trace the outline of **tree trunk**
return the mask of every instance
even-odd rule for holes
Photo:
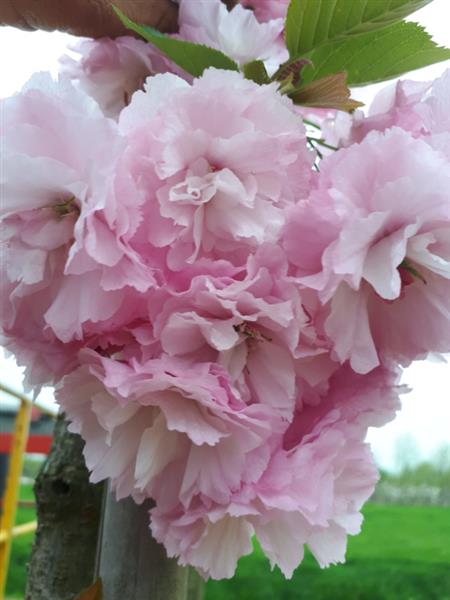
[[[188,593],[187,600],[204,600],[205,585],[204,581],[193,568],[189,568],[188,589]]]
[[[55,426],[52,449],[35,482],[35,492],[37,505],[38,527],[29,565],[26,595],[26,600],[72,600],[84,588],[89,586],[93,581],[102,499],[102,485],[93,485],[89,483],[89,476],[82,454],[83,443],[80,437],[67,431],[63,416],[59,416]]]
[[[187,600],[188,578],[189,572],[187,568],[178,567],[175,560],[167,558],[164,548],[153,539],[149,530],[149,510],[152,505],[151,500],[137,506],[130,497],[117,502],[112,493],[108,493],[105,503],[100,551],[99,574],[103,583],[104,600]]]
[[[67,432],[64,418],[59,415],[55,428],[52,449],[36,480],[35,491],[39,523],[33,548],[28,573],[26,600],[73,600],[81,590],[90,586],[98,574],[103,579],[103,600],[202,600],[204,583],[194,570],[178,567],[175,560],[167,558],[163,547],[153,539],[148,527],[148,512],[151,507],[150,500],[139,506],[129,498],[116,503],[113,495],[105,490],[104,505],[102,509],[102,486],[90,484],[82,453],[83,442],[79,436]],[[98,541],[102,511],[102,535]]]

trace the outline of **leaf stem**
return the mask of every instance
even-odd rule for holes
[[[321,129],[321,127],[315,123],[307,119],[303,119],[303,121],[305,124],[310,126],[316,129]]]
[[[318,138],[310,137],[307,136],[307,140],[311,143],[316,143],[331,150],[336,151],[340,149],[327,143],[323,140]]]
[[[320,139],[316,139],[316,142],[322,146],[332,150],[335,151],[339,150],[339,148],[335,146],[329,144],[324,141],[325,140]]]
[[[310,146],[317,154],[320,159],[323,159],[323,155],[322,153],[313,143],[314,138],[307,137],[307,142]]]

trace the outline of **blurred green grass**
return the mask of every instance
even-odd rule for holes
[[[362,534],[349,540],[347,563],[321,570],[309,553],[290,581],[285,580],[277,568],[271,573],[268,561],[257,546],[253,555],[241,559],[236,576],[231,580],[216,582],[211,580],[206,587],[206,600],[450,600],[450,508],[409,506],[382,506],[368,504],[365,509],[365,521]],[[7,587],[7,599],[23,598],[27,564],[33,536],[29,534],[16,539],[13,544]],[[29,508],[19,508],[17,523],[27,522],[35,518],[34,510]],[[32,486],[22,486],[21,499],[28,500],[33,498]]]
[[[25,586],[26,572],[26,567],[29,557],[34,536],[34,534],[30,533],[13,539],[6,590],[6,596],[8,600],[18,598],[23,598]],[[21,524],[36,520],[36,513],[34,508],[23,507],[19,507],[16,516],[16,524]],[[34,501],[34,494],[32,485],[21,485],[20,494],[20,500],[27,501]]]
[[[278,568],[271,572],[267,561],[258,547],[252,555],[241,559],[235,579],[226,581],[208,582],[206,600],[347,600],[450,600],[450,509],[441,507],[385,506],[367,504],[364,511],[365,519],[362,534],[349,539],[346,564],[321,570],[309,553],[290,581],[285,581]]]

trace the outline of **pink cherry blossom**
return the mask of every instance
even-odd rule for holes
[[[420,82],[408,80],[401,80],[384,88],[377,94],[369,108],[367,118],[360,109],[352,115],[337,113],[336,117],[327,120],[323,126],[324,136],[331,144],[348,146],[352,143],[361,142],[368,133],[374,130],[383,131],[395,126],[407,131],[415,137],[420,137],[426,140],[435,148],[441,150],[450,158],[450,124],[447,102],[450,86],[450,69],[434,81]]]
[[[322,301],[330,311],[324,329],[334,345],[334,356],[342,362],[348,359],[355,370],[362,373],[368,372],[380,363],[380,357],[389,357],[405,364],[430,352],[448,352],[450,348],[449,312],[450,308],[450,237],[450,205],[448,198],[450,175],[445,157],[420,140],[394,127],[383,134],[373,132],[359,145],[355,144],[322,161],[318,187],[305,202],[292,209],[284,234],[284,245],[290,260],[296,267],[302,285],[318,290]]]
[[[271,73],[275,71],[277,67],[288,59],[288,53],[280,36],[284,27],[284,18],[274,18],[265,22],[259,22],[252,10],[248,10],[237,3],[229,12],[224,4],[219,0],[181,0],[179,13],[180,37],[186,40],[218,49],[233,59],[241,66],[254,60],[263,60]]]
[[[116,40],[82,40],[76,48],[80,59],[62,58],[63,74],[57,81],[38,73],[18,95],[0,101],[2,158],[0,340],[25,368],[28,389],[55,383],[57,400],[70,421],[70,430],[82,434],[86,461],[93,482],[109,479],[117,498],[152,499],[150,531],[180,565],[193,565],[204,578],[233,577],[239,557],[251,552],[254,534],[270,563],[290,578],[308,548],[322,567],[344,561],[348,536],[360,532],[363,503],[370,497],[378,476],[366,439],[367,429],[390,421],[399,407],[399,367],[433,352],[450,352],[450,114],[448,110],[450,70],[433,83],[399,82],[376,97],[368,117],[297,108],[275,83],[260,86],[239,72],[209,68],[198,79],[182,72],[147,43],[125,36]],[[230,12],[220,0],[181,0],[179,38],[205,44],[229,54],[240,67],[253,60],[263,60],[270,75],[288,56],[283,36],[288,0],[242,0]],[[319,124],[325,139],[343,147],[315,163],[316,153],[308,149],[304,116]]]
[[[241,4],[245,7],[253,10],[256,17],[260,22],[266,22],[275,19],[285,19],[289,3],[289,0],[241,0]]]
[[[232,383],[247,402],[258,402],[277,408],[287,419],[292,415],[296,385],[295,357],[300,341],[301,328],[307,321],[297,289],[287,276],[287,263],[281,250],[276,246],[267,245],[260,248],[257,253],[249,258],[246,270],[234,279],[223,277],[195,276],[188,290],[172,294],[164,290],[156,291],[150,303],[150,313],[156,337],[160,340],[163,350],[170,355],[188,357],[193,361],[205,360],[217,362],[227,369]]]
[[[383,131],[395,126],[402,128],[416,136],[424,133],[423,120],[417,112],[417,106],[431,86],[431,82],[420,82],[405,80],[400,80],[383,89],[376,95],[369,108],[367,118],[362,110],[357,110],[352,116],[347,113],[338,112],[335,117],[327,120],[324,125],[324,136],[332,144],[337,146],[348,145],[361,142],[370,131]]]
[[[0,214],[4,255],[2,266],[1,326],[8,346],[25,356],[34,348],[39,352],[47,352],[49,358],[38,357],[43,378],[46,362],[52,365],[47,375],[50,381],[65,369],[64,365],[73,364],[72,341],[108,332],[124,326],[145,314],[140,294],[155,283],[153,267],[142,263],[139,257],[126,242],[126,235],[138,225],[130,221],[126,205],[114,206],[108,201],[111,182],[117,160],[123,148],[123,141],[114,122],[104,117],[95,102],[77,90],[68,82],[53,82],[49,76],[39,74],[17,95],[2,101],[3,126],[2,133],[4,179],[1,184],[2,204]],[[68,345],[63,350],[58,340]],[[60,361],[55,356],[61,351]]]
[[[241,261],[261,243],[275,241],[283,221],[283,207],[307,192],[311,178],[311,156],[306,146],[303,124],[289,100],[278,93],[275,85],[259,86],[235,72],[210,69],[191,86],[173,75],[161,75],[148,79],[145,92],[136,92],[131,103],[122,113],[119,124],[123,134],[128,137],[125,168],[118,177],[135,180],[138,192],[146,196],[141,209],[146,213],[147,240],[154,246],[168,249],[167,265],[173,270],[179,270],[203,256]]]
[[[163,356],[141,363],[134,361],[127,363],[104,357],[90,351],[82,351],[81,356],[82,366],[64,379],[56,395],[71,422],[70,430],[81,433],[86,443],[84,451],[87,465],[92,472],[92,482],[110,478],[119,498],[132,494],[137,499],[149,495],[169,507],[181,502],[187,505],[198,494],[217,502],[227,502],[232,492],[245,483],[250,484],[260,476],[269,461],[273,440],[279,439],[286,426],[275,410],[259,405],[247,406],[231,387],[225,369],[212,363],[197,363]]]
[[[158,53],[150,43],[128,36],[113,39],[106,38],[97,40],[83,39],[76,42],[69,50],[78,55],[75,59],[69,54],[64,55],[60,60],[62,74],[77,83],[82,90],[96,100],[106,116],[117,117],[124,106],[129,104],[132,94],[143,86],[144,81],[149,75],[170,70],[170,62]]]
[[[200,497],[193,500],[188,508],[180,504],[172,508],[162,503],[151,511],[151,530],[156,539],[164,544],[169,556],[176,556],[180,565],[193,565],[205,577],[217,579],[233,576],[239,557],[252,552],[251,537],[255,533],[272,566],[278,565],[286,577],[290,577],[302,559],[306,543],[322,567],[344,561],[347,536],[359,533],[362,520],[360,509],[371,494],[378,477],[368,446],[363,441],[369,426],[379,426],[392,418],[399,406],[397,382],[398,376],[396,370],[378,369],[367,376],[360,376],[345,367],[330,380],[330,388],[317,406],[310,406],[298,413],[283,445],[275,449],[270,462],[258,481],[245,485],[232,495],[231,501],[226,504],[204,502]]]
[[[447,69],[442,76],[434,81],[428,94],[423,102],[417,105],[416,109],[423,119],[423,125],[426,132],[424,139],[435,149],[445,155],[450,163],[450,120],[448,108],[448,99],[450,91],[450,69]]]
[[[417,112],[421,114],[425,130],[433,134],[437,134],[445,132],[450,132],[450,118],[448,110],[448,97],[450,85],[450,69],[447,69],[441,76],[432,82],[431,86],[428,84],[429,94],[424,94],[423,103],[415,105]]]

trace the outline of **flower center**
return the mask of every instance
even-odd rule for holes
[[[244,336],[248,341],[252,341],[257,342],[267,341],[271,342],[272,338],[263,333],[247,322],[243,322],[233,326],[234,330],[238,333]]]
[[[425,284],[427,284],[427,282],[423,275],[406,259],[404,259],[398,268],[403,288],[413,283],[415,279],[419,279],[421,281]]]
[[[55,212],[58,217],[63,217],[71,214],[80,215],[80,210],[75,198],[73,196],[67,200],[51,205],[52,210]]]

